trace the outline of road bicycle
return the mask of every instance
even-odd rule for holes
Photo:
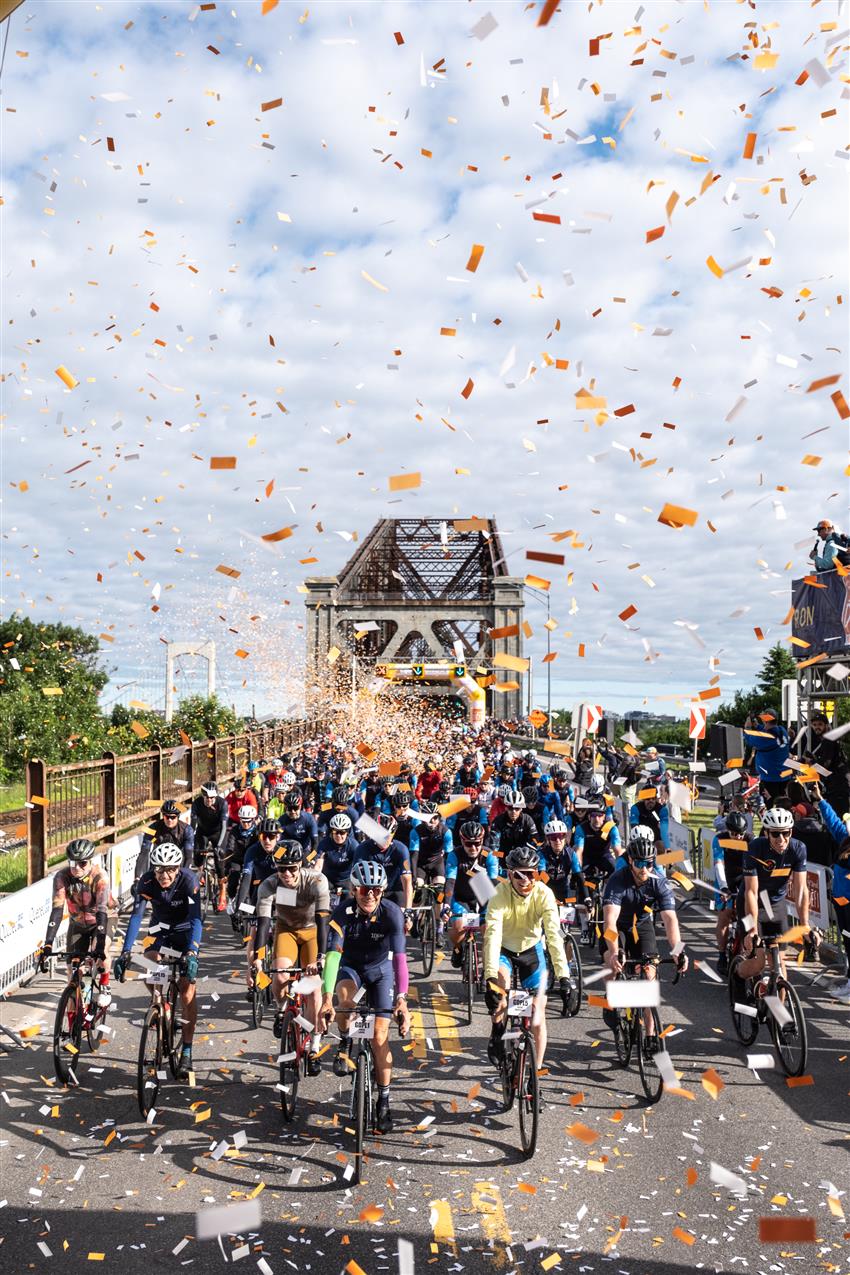
[[[517,971],[514,967],[506,1009],[507,1021],[506,1029],[501,1038],[502,1048],[499,1069],[502,1090],[503,1112],[509,1112],[516,1102],[522,1151],[525,1158],[531,1158],[536,1150],[540,1107],[536,1049],[531,1029],[533,1009],[533,997],[531,992],[518,987]]]
[[[415,914],[414,931],[420,943],[423,977],[428,977],[433,967],[436,948],[437,932],[437,924],[436,917],[439,906],[437,892],[429,883],[417,884],[411,909]]]
[[[639,1074],[646,1097],[651,1104],[659,1100],[664,1087],[666,1073],[669,1080],[673,1063],[667,1068],[666,1061],[670,1057],[663,1045],[663,1031],[657,1007],[622,1006],[614,1009],[617,1019],[614,1035],[617,1057],[622,1067],[628,1068],[632,1054],[636,1054]],[[678,959],[674,957],[663,958],[653,957],[640,960],[625,959],[622,951],[619,956],[624,970],[614,981],[638,982],[643,980],[640,970],[646,965],[676,964],[677,972],[672,985],[679,981]],[[652,1031],[647,1033],[644,1017],[647,1012],[652,1019]],[[654,1044],[648,1044],[648,1038],[654,1038]]]
[[[70,978],[60,995],[54,1022],[53,1043],[54,1070],[58,1082],[77,1084],[76,1066],[78,1062],[84,1033],[90,1052],[97,1053],[107,1031],[106,1022],[111,999],[108,986],[102,982],[103,962],[96,963],[94,956],[79,957],[64,953],[51,953],[53,959],[70,961],[72,966]]]
[[[252,1025],[255,1029],[261,1026],[267,1009],[272,1003],[271,956],[271,947],[267,943],[262,960],[261,969],[253,975],[251,987],[251,1007]]]
[[[478,911],[467,911],[462,915],[463,933],[461,944],[461,973],[465,990],[466,1006],[466,1022],[472,1024],[474,1000],[476,995],[483,996],[484,990],[484,976],[477,936],[484,920]]]
[[[376,1124],[377,1086],[376,1068],[372,1042],[374,1035],[375,1013],[353,1013],[349,1021],[347,1034],[351,1042],[351,1049],[349,1055],[352,1080],[349,1111],[355,1138],[353,1181],[357,1186],[361,1183],[365,1153],[364,1149],[367,1133],[374,1133]]]
[[[782,1068],[789,1077],[802,1076],[806,1066],[808,1049],[806,1019],[797,993],[784,974],[780,958],[780,941],[778,937],[768,937],[763,940],[767,963],[765,968],[758,976],[743,980],[737,974],[738,967],[745,957],[736,950],[730,964],[728,982],[730,1007],[734,1029],[741,1043],[747,1047],[753,1044],[763,1023],[768,1022],[773,1046]]]
[[[587,896],[584,906],[586,914],[584,924],[581,929],[580,940],[584,946],[592,948],[597,946],[604,931],[602,894],[607,877],[590,871],[584,877]]]
[[[200,882],[200,891],[202,919],[205,920],[210,911],[215,912],[218,899],[218,886],[217,869],[213,851],[206,848],[198,871]]]
[[[141,1115],[146,1119],[156,1104],[161,1080],[166,1078],[166,1062],[174,1079],[179,1079],[179,1061],[183,1044],[179,981],[185,972],[185,957],[177,956],[162,961],[159,967],[148,971],[144,979],[152,988],[152,999],[144,1020],[139,1046],[137,1070],[137,1097]]]
[[[279,1082],[277,1087],[280,1094],[281,1106],[284,1119],[288,1122],[294,1120],[300,1077],[307,1076],[308,1056],[311,1033],[315,1027],[303,1017],[302,992],[294,988],[293,979],[307,973],[302,967],[279,967],[275,972],[292,976],[286,984],[277,1011],[280,1022]]]
[[[571,989],[563,1007],[563,1016],[573,1017],[578,1014],[582,1004],[583,982],[583,968],[578,943],[571,930],[577,920],[577,909],[574,903],[559,904],[559,920],[567,963]],[[547,950],[547,961],[550,964]],[[551,979],[554,981],[554,971]]]

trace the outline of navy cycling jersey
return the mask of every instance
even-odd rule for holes
[[[375,842],[368,840],[358,845],[353,862],[368,861],[379,863],[384,867],[387,874],[387,894],[401,890],[401,875],[410,875],[410,857],[407,848],[397,840],[393,840],[385,851],[379,848]]]
[[[629,931],[646,917],[658,911],[675,911],[675,900],[667,879],[659,875],[650,875],[646,881],[639,884],[635,882],[630,865],[626,863],[611,874],[606,884],[603,895],[603,905],[618,905],[621,909],[617,922],[618,930]]]
[[[743,858],[742,879],[739,889],[742,896],[747,878],[756,877],[759,896],[765,890],[771,903],[778,902],[786,897],[789,880],[792,873],[806,871],[807,854],[804,842],[792,837],[781,852],[775,851],[768,836],[758,836],[751,841]]]
[[[341,965],[360,971],[376,966],[405,951],[404,916],[401,908],[384,897],[371,917],[361,912],[353,899],[344,900],[333,910],[329,921],[328,952],[341,952]]]
[[[279,819],[282,839],[286,839],[298,841],[304,850],[305,854],[315,847],[319,838],[317,823],[315,817],[310,813],[302,810],[296,819]]]
[[[452,847],[452,839],[451,832],[442,821],[434,828],[424,823],[420,824],[417,830],[418,836],[411,839],[410,850],[418,852],[418,865],[423,867],[448,854]]]
[[[188,950],[194,954],[199,951],[202,933],[201,899],[198,878],[186,868],[181,868],[171,886],[165,888],[159,883],[153,871],[147,872],[139,879],[135,904],[128,924],[123,950],[128,952],[138,935],[145,910],[150,903],[151,917],[149,928],[156,930],[158,938],[164,941],[166,947],[169,934],[188,934],[189,940]]]
[[[329,834],[321,839],[318,846],[317,857],[322,860],[322,872],[332,887],[337,887],[346,883],[349,878],[354,856],[360,844],[350,831],[345,841],[337,841]]]
[[[470,909],[480,907],[480,901],[472,888],[472,877],[484,871],[493,883],[499,878],[499,863],[494,853],[479,854],[473,858],[468,856],[461,850],[451,850],[446,857],[446,881],[455,881],[453,899],[459,903],[465,903]]]

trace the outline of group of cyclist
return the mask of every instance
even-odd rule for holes
[[[374,768],[359,770],[345,748],[328,742],[263,766],[252,761],[225,795],[212,783],[204,784],[188,810],[167,799],[143,839],[130,921],[112,971],[123,982],[146,911],[150,918],[142,965],[170,955],[180,956],[183,1041],[179,1073],[190,1075],[196,1014],[195,989],[202,937],[201,872],[215,872],[218,909],[228,909],[245,939],[248,996],[265,966],[271,970],[273,997],[280,1002],[293,966],[305,974],[304,1012],[311,1026],[307,1067],[312,1076],[321,1072],[322,1039],[335,1012],[340,1035],[332,1070],[342,1077],[349,1068],[351,1012],[366,1007],[374,1016],[378,1132],[391,1131],[389,1024],[395,1018],[403,1035],[409,1029],[407,939],[413,924],[414,886],[430,884],[437,899],[437,929],[446,936],[452,966],[460,969],[466,917],[477,911],[485,923],[483,955],[486,1006],[493,1020],[487,1055],[497,1066],[502,1055],[508,991],[517,984],[533,997],[532,1028],[540,1066],[546,1051],[546,994],[550,975],[566,1003],[572,989],[558,905],[574,902],[587,927],[589,891],[599,891],[603,920],[595,936],[608,979],[619,975],[624,959],[640,962],[645,977],[652,978],[658,952],[654,919],[659,916],[680,972],[688,968],[671,883],[656,859],[669,845],[669,826],[662,770],[651,756],[638,782],[625,829],[618,827],[613,794],[596,766],[569,769],[560,759],[545,772],[534,752],[516,755],[495,727],[447,764],[439,753],[426,758],[418,775],[406,763],[383,779]],[[725,814],[714,848],[719,897],[718,950],[733,913],[746,933],[742,981],[760,969],[759,933],[781,924],[788,890],[804,927],[808,924],[805,846],[791,835],[795,817],[774,794],[757,838],[740,809]],[[66,905],[71,913],[68,956],[92,952],[107,974],[118,912],[92,842],[79,838],[68,845],[68,867],[57,873],[43,957],[48,958]],[[842,821],[831,811],[834,841],[850,857],[850,841]],[[617,1016],[606,1008],[605,1021],[616,1032]],[[651,1035],[644,1046],[651,1052],[662,1047]],[[464,808],[446,805],[460,794]]]

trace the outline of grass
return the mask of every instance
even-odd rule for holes
[[[0,813],[11,810],[21,809],[24,805],[26,800],[26,791],[24,782],[18,782],[4,786],[0,786]]]
[[[19,850],[0,855],[0,893],[11,893],[23,888],[27,885],[27,851],[25,847]],[[64,849],[58,853],[54,852],[48,859],[48,865],[53,866],[62,862],[65,858]]]

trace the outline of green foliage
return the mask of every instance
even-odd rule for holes
[[[683,753],[692,753],[693,747],[693,741],[688,738],[689,720],[682,720],[674,722],[645,723],[638,721],[633,724],[634,731],[640,740],[643,748],[663,743],[678,745]],[[622,737],[627,725],[624,723],[618,728],[616,741],[618,745],[622,744]]]
[[[242,720],[222,701],[215,695],[207,697],[198,695],[189,697],[181,701],[175,715],[184,733],[194,740],[211,739],[236,733],[242,728]]]
[[[768,650],[758,675],[755,687],[749,691],[736,691],[731,703],[722,704],[709,722],[719,721],[733,725],[743,727],[748,717],[762,709],[769,707],[781,716],[782,696],[782,679],[796,679],[796,663],[789,651],[779,642]]]

